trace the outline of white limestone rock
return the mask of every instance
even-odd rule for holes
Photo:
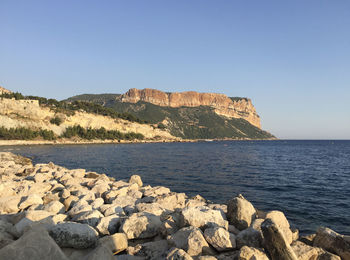
[[[238,228],[240,230],[242,230],[248,228],[252,222],[256,217],[256,211],[252,204],[247,200],[246,200],[241,194],[236,197],[232,199],[228,202],[227,209],[227,216],[231,224]]]
[[[253,260],[251,259],[258,260],[269,260],[268,256],[266,254],[263,250],[263,249],[254,248],[254,247],[243,246],[239,251],[238,260]]]
[[[198,228],[190,226],[191,227],[184,227],[174,234],[168,237],[168,239],[169,243],[177,248],[183,249],[184,250],[191,256],[197,256],[201,254],[203,252],[205,252],[209,250],[209,245],[205,239],[201,230]]]
[[[136,213],[132,214],[128,219],[127,218],[120,228],[120,232],[122,232],[126,234],[128,238],[128,239],[145,238],[150,238],[162,233],[162,223],[159,216],[156,216],[152,214],[146,213],[140,212],[142,213]]]
[[[193,258],[182,249],[176,248],[171,248],[168,253],[166,259],[167,260],[193,260]]]
[[[64,260],[68,260],[68,259],[55,242],[48,234],[46,230],[42,228],[34,228],[27,232],[21,237],[17,240],[0,249],[0,260],[14,259],[18,260],[39,259],[47,259],[49,252],[50,259]]]
[[[82,249],[92,247],[94,247],[97,241],[98,235],[97,231],[88,225],[87,224],[83,224],[71,222],[65,222],[63,223],[59,223],[52,227],[49,231],[50,236],[53,238],[60,247],[69,247],[73,248]]]
[[[56,200],[49,202],[48,204],[44,205],[42,209],[51,213],[56,214],[60,214],[65,213],[65,206],[63,204]]]
[[[98,245],[100,245],[104,246],[108,248],[114,253],[119,253],[127,249],[128,247],[128,241],[126,235],[123,233],[115,233],[115,234],[108,236],[103,237],[98,240]]]
[[[220,211],[216,210],[213,210],[208,207],[202,206],[198,206],[200,207],[195,207],[185,208],[182,210],[183,226],[192,226],[200,228],[215,227],[213,226],[223,227],[228,230],[228,221],[225,220],[222,215]]]
[[[143,183],[140,176],[138,175],[132,175],[129,180],[129,183],[132,184],[136,183],[139,187],[142,187],[143,185]]]
[[[204,234],[204,236],[207,242],[211,245],[218,251],[220,252],[228,250],[232,250],[236,248],[236,242],[235,235],[228,232],[228,231],[221,227],[215,227],[213,228],[209,228],[205,229]]]
[[[290,228],[289,222],[288,221],[283,212],[279,211],[271,211],[267,213],[265,218],[268,219],[266,218],[272,219],[275,224],[276,222],[276,224],[283,233],[289,244],[291,244],[293,240],[293,234]]]

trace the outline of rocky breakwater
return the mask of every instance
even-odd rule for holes
[[[291,230],[285,215],[281,211],[260,212],[241,195],[233,198],[226,204],[213,204],[198,195],[188,199],[185,194],[172,192],[168,188],[159,186],[155,187],[145,186],[139,176],[133,174],[128,181],[116,180],[104,174],[88,172],[83,169],[67,169],[52,163],[33,165],[29,159],[9,153],[0,153],[0,259],[138,259],[238,259],[242,260],[289,259],[311,260],[320,259],[350,259],[350,237],[342,236],[327,228],[320,228],[316,234],[299,238],[297,230]]]
[[[241,118],[246,120],[253,125],[261,129],[260,118],[250,99],[244,98],[232,99],[223,94],[209,93],[199,93],[194,91],[167,93],[158,90],[145,88],[141,90],[133,88],[128,91],[124,94],[117,98],[123,102],[136,103],[140,101],[151,103],[155,105],[173,107],[173,108],[180,107],[190,107],[207,106],[212,107],[217,114],[231,118]]]

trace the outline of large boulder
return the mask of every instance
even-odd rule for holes
[[[166,259],[169,260],[193,260],[193,258],[182,249],[176,248],[171,248],[168,253]]]
[[[154,186],[156,187],[152,187],[145,189],[144,194],[145,197],[157,197],[157,196],[166,194],[170,193],[170,189],[162,186]]]
[[[100,218],[98,225],[96,227],[97,231],[102,235],[109,235],[113,234],[117,232],[123,219],[119,216],[115,214],[109,216]]]
[[[291,244],[293,240],[293,232],[291,231],[289,223],[283,212],[279,211],[271,211],[267,213],[265,218],[269,218],[273,220],[273,222],[277,225],[284,235],[288,243]]]
[[[102,198],[98,198],[94,200],[90,205],[91,205],[93,209],[99,209],[99,207],[101,207],[104,203],[104,199]]]
[[[175,211],[170,214],[165,214],[167,215],[162,216],[164,230],[164,235],[171,235],[177,232],[182,226],[182,218],[180,214],[180,213]]]
[[[162,225],[162,221],[161,223],[160,217],[152,214],[146,213],[140,212],[142,213],[136,213],[132,214],[128,219],[127,218],[120,228],[120,232],[122,232],[126,234],[128,238],[128,239],[145,238],[150,238],[155,236],[161,233]]]
[[[66,213],[65,212],[65,206],[60,202],[56,200],[49,202],[48,204],[44,205],[42,209],[54,214]]]
[[[208,207],[203,206],[200,206],[196,207],[185,208],[182,210],[183,226],[192,226],[200,228],[212,227],[216,226],[221,227],[225,227],[223,228],[228,229],[228,223],[223,217],[220,211],[216,210],[213,210]]]
[[[241,248],[243,246],[247,246],[251,247],[260,248],[262,245],[263,237],[261,229],[261,223],[265,221],[262,219],[255,219],[249,228],[247,228],[238,233],[236,237],[237,247],[237,248]]]
[[[178,208],[182,209],[185,205],[186,195],[183,193],[179,193],[171,192],[171,193],[160,195],[154,198],[153,202],[156,203],[157,203],[164,208],[168,210],[172,211]]]
[[[292,248],[298,258],[298,260],[304,260],[317,259],[317,258],[319,254],[318,250],[315,248],[305,244],[302,242],[298,241],[294,241],[291,245]]]
[[[98,234],[93,228],[86,224],[83,224],[71,222],[62,222],[64,223],[59,223],[52,227],[49,231],[50,236],[53,238],[60,247],[68,247],[80,249],[87,248],[95,246],[96,242],[97,242]]]
[[[113,204],[118,206],[122,208],[129,206],[130,207],[135,207],[135,204],[137,200],[136,198],[127,195],[125,196],[117,196],[112,202]]]
[[[8,183],[5,182],[1,183],[0,184],[0,198],[3,197],[8,197],[16,195],[16,193],[12,188],[11,186],[15,184],[12,181],[11,183],[7,182]]]
[[[143,183],[140,176],[138,175],[132,175],[129,180],[129,183],[132,184],[136,183],[139,187],[142,187],[143,185]]]
[[[255,248],[253,247],[244,246],[239,250],[238,260],[270,260],[262,249]]]
[[[314,246],[320,247],[332,253],[334,253],[340,256],[341,258],[346,260],[350,259],[350,243],[343,238],[345,237],[328,228],[322,227],[318,229],[315,237],[313,243]]]
[[[314,248],[317,250],[318,254],[317,258],[315,259],[320,260],[341,260],[341,258],[337,255],[331,253],[319,247]]]
[[[29,189],[26,195],[33,194],[33,193],[40,194],[44,194],[50,190],[51,190],[52,186],[50,183],[44,182],[45,183],[38,182],[40,183],[34,183],[30,185],[29,184]]]
[[[290,245],[284,236],[283,232],[280,230],[279,226],[270,219],[266,219],[261,225],[262,233],[263,231],[264,240],[264,244],[270,255],[272,260],[278,260],[282,259],[287,260],[298,260],[298,258],[294,252]]]
[[[55,224],[51,217],[50,216],[39,220],[34,221],[27,218],[26,217],[21,219],[14,227],[15,233],[17,237],[23,236],[21,235],[32,227],[36,226],[40,226],[46,229],[47,230],[52,226]]]
[[[66,256],[55,242],[49,235],[45,229],[35,228],[25,233],[22,237],[8,245],[0,249],[0,260],[5,260],[14,259],[18,260],[39,259],[49,259],[47,258],[58,260],[68,260]]]
[[[24,209],[32,205],[39,204],[43,204],[43,202],[42,197],[36,194],[31,194],[26,197],[22,198],[21,201],[18,206],[19,209]]]
[[[198,228],[190,226],[191,227],[184,227],[174,234],[168,237],[168,239],[169,243],[177,248],[183,249],[184,250],[191,256],[197,256],[201,254],[202,252],[206,252],[210,251],[209,245],[205,239],[201,230]]]
[[[18,206],[17,206],[21,200],[21,196],[10,196],[8,197],[1,197],[0,200],[0,214],[6,214],[17,213],[19,210]]]
[[[214,227],[212,228],[207,228],[204,232],[204,236],[207,242],[220,252],[222,251],[231,250],[235,248],[236,248],[236,242],[235,235],[228,232],[228,231],[221,227]]]
[[[96,227],[102,217],[104,217],[102,213],[97,210],[93,210],[91,211],[83,212],[77,215],[73,218],[73,221],[85,224],[87,224],[93,227]]]
[[[185,207],[190,207],[205,206],[207,205],[207,201],[201,196],[199,195],[197,195],[191,198],[186,201]]]
[[[82,200],[80,200],[69,210],[68,214],[73,218],[81,213],[85,212],[92,211],[92,207],[86,201]]]
[[[52,213],[44,210],[34,210],[30,211],[25,211],[24,216],[26,218],[32,221],[39,221],[51,216],[55,214]]]
[[[106,217],[108,216],[117,214],[118,215],[124,215],[124,211],[122,207],[118,204],[104,204],[100,206],[100,210]]]
[[[257,214],[255,209],[253,205],[240,194],[236,197],[230,200],[227,205],[227,216],[231,224],[238,228],[240,230],[242,230],[248,228],[252,222],[256,217]]]
[[[14,228],[12,224],[6,221],[0,219],[0,249],[9,244],[13,242],[15,238],[14,237],[13,235],[15,232]]]
[[[138,203],[137,205],[136,203],[136,208],[138,211],[139,212],[145,212],[159,216],[160,216],[164,213],[168,212],[167,210],[163,208],[160,204],[156,203]]]
[[[168,242],[165,240],[157,240],[159,241],[154,241],[136,245],[136,246],[131,249],[130,247],[129,249],[129,253],[131,253],[136,256],[144,257],[145,259],[156,260],[161,259],[165,259],[169,248]]]
[[[126,235],[123,233],[116,233],[110,236],[106,236],[98,240],[98,245],[100,245],[104,246],[108,248],[114,253],[116,254],[121,252],[127,249],[128,245],[128,241]]]

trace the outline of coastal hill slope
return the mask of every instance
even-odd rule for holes
[[[141,119],[154,124],[158,124],[159,128],[165,129],[175,136],[188,139],[213,139],[217,138],[248,139],[275,139],[273,135],[261,129],[260,118],[255,109],[250,99],[235,97],[229,97],[223,94],[205,93],[200,93],[192,91],[179,93],[168,93],[152,89],[131,89],[124,94],[85,94],[72,97],[67,99],[66,102],[83,101],[87,101],[96,103],[112,109],[118,112],[126,112],[132,114]]]
[[[47,99],[39,97],[25,97],[18,93],[13,93],[9,91],[4,91],[0,97],[0,139],[11,139],[11,135],[16,139],[27,139],[20,137],[29,135],[29,139],[32,139],[34,131],[45,131],[46,135],[50,133],[50,140],[68,135],[82,137],[85,139],[99,139],[99,137],[106,139],[116,138],[132,140],[134,136],[149,139],[172,140],[178,139],[167,131],[153,126],[126,114],[119,114],[108,110],[101,106],[97,106],[89,103],[85,103],[77,102],[73,104],[68,104],[52,99]],[[92,128],[94,131],[87,131]],[[67,129],[70,131],[68,134]]]

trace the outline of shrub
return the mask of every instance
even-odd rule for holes
[[[9,129],[2,127],[0,127],[0,139],[5,140],[30,140],[34,139],[38,137],[41,137],[46,140],[52,140],[56,139],[56,137],[54,133],[50,130],[41,130],[43,129],[38,130],[34,130],[27,128],[23,127],[15,128],[9,128]]]
[[[67,138],[71,138],[75,136],[77,136],[83,139],[87,139],[89,140],[93,139],[112,140],[118,139],[116,140],[123,140],[121,139],[130,140],[138,139],[141,140],[145,138],[142,134],[138,133],[131,132],[127,133],[123,133],[117,130],[106,130],[106,129],[102,127],[98,129],[86,128],[81,127],[80,125],[78,125],[71,127],[67,127],[65,131],[62,135],[61,137]]]
[[[159,123],[157,127],[162,130],[166,129],[166,127],[163,123]]]
[[[52,118],[50,121],[51,124],[54,124],[58,126],[62,123],[62,119],[61,118],[56,116],[57,117]]]

